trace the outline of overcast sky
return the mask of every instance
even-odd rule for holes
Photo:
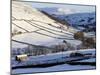
[[[73,12],[71,11],[78,13],[90,12],[94,12],[95,10],[95,6],[84,5],[80,5],[66,4],[57,4],[47,3],[43,3],[29,2],[24,2],[30,5],[32,5],[32,7],[39,8],[49,8],[53,7],[66,9],[66,10],[70,12],[70,11]]]

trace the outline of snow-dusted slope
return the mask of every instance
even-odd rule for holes
[[[72,25],[87,25],[92,24],[96,22],[96,20],[95,15],[96,17],[95,12],[90,13],[92,12],[88,13],[79,13],[67,15],[58,15],[59,19],[64,19],[70,23]]]
[[[38,23],[38,24],[46,24],[46,25],[50,23],[52,25],[57,27],[59,27],[61,24],[58,23],[55,23],[55,20],[50,19],[49,17],[40,12],[39,10],[36,9],[36,8],[33,8],[32,7],[22,2],[15,2],[13,1],[13,3],[12,3],[12,18],[14,22],[16,20],[16,22],[19,24],[21,23],[21,25],[24,25],[23,27],[25,27],[25,26],[27,23],[26,22],[24,23],[22,19],[25,19],[25,20],[33,20],[35,23]],[[24,24],[22,24],[22,21]],[[67,27],[64,27],[66,29]],[[29,25],[26,27],[27,28]],[[18,19],[17,21],[16,19]],[[19,23],[19,21],[21,22]],[[58,30],[57,28],[56,30]],[[20,20],[21,20],[21,21]],[[47,23],[47,24],[46,24]],[[44,25],[45,26],[45,25]],[[49,25],[48,25],[49,26]]]
[[[62,20],[64,20],[68,22],[72,25],[82,25],[82,24],[86,25],[91,24],[95,22],[96,22],[96,15],[95,11],[93,12],[89,11],[91,12],[85,12],[81,13],[83,12],[79,13],[75,13],[74,10],[72,13],[70,9],[69,12],[67,8],[64,8],[66,9],[60,8],[42,8],[39,10],[44,11],[50,14],[51,15],[52,15]],[[62,13],[61,10],[61,9],[62,9]],[[59,12],[59,10],[60,10],[60,11]]]
[[[16,35],[12,37],[12,39],[25,42],[37,45],[44,45],[48,46],[49,45],[58,44],[58,43],[63,41],[63,39],[73,39],[73,32],[76,32],[77,30],[72,28],[68,28],[67,26],[60,24],[62,23],[57,22],[54,20],[50,18],[38,10],[34,8],[33,8],[29,5],[28,5],[23,2],[19,2],[13,1],[12,4],[12,31],[14,31],[14,29],[18,29],[17,30],[22,32],[25,34]],[[22,47],[26,45],[19,44],[15,42],[12,42],[12,47],[19,47],[21,46]],[[79,40],[78,42],[80,43]]]

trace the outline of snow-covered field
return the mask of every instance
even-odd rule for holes
[[[96,58],[92,58],[88,59],[79,61],[80,62],[96,62]]]
[[[32,73],[45,72],[49,72],[62,71],[77,70],[82,70],[95,69],[96,67],[97,66],[85,65],[70,65],[66,63],[66,64],[57,65],[49,67],[41,68],[33,68],[35,67],[31,68],[22,68],[12,69],[12,74],[16,74],[27,73]],[[65,62],[65,59],[62,59],[62,55],[64,57],[69,56],[70,53],[72,53],[72,51],[68,51],[70,52],[65,52],[61,53],[63,52],[51,54],[46,55],[34,56],[29,57],[29,58],[26,62],[24,61],[25,62],[24,65],[27,63],[29,63],[29,65],[33,62],[34,63],[38,63],[39,61],[39,65],[41,63],[45,63],[43,62],[44,60],[47,64],[47,62],[50,63],[53,63],[57,61],[52,59],[58,59],[56,60],[63,61],[64,60]],[[88,53],[92,53],[94,56],[95,52],[95,49],[90,49],[86,50],[83,50],[77,51],[83,53],[84,54]],[[81,60],[78,62],[96,62],[95,59],[96,58],[92,58],[88,59]],[[19,64],[15,62],[16,64],[11,66],[14,66],[12,67],[16,66],[20,66],[23,65],[23,63],[24,62],[20,63],[20,65]],[[50,61],[48,62],[49,61],[46,60],[52,60]]]
[[[12,59],[12,67],[21,66],[35,65],[42,64],[50,64],[60,62],[58,63],[63,62],[74,60],[76,60],[81,58],[83,57],[70,57],[70,54],[74,52],[76,52],[84,54],[91,53],[94,57],[95,55],[95,49],[86,49],[88,50],[83,50],[73,51],[69,51],[63,52],[55,53],[44,55],[36,56],[32,56],[28,57],[26,61],[24,61],[20,62],[20,63],[13,58]]]
[[[12,70],[12,74],[16,74],[27,73],[33,73],[46,72],[50,72],[59,71],[63,71],[76,70],[81,70],[94,69],[97,67],[93,66],[89,66],[85,65],[87,66],[83,65],[84,66],[80,65],[73,65],[65,64],[61,64],[63,65],[58,65],[50,67],[44,68],[28,68],[18,69],[14,69]]]

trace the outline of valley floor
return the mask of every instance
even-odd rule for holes
[[[18,68],[12,69],[12,74],[16,74],[27,73],[33,73],[44,72],[48,72],[63,71],[78,70],[84,70],[95,69],[96,68],[95,64],[96,66],[96,58],[95,57],[87,59],[86,59],[75,61],[73,65],[73,61],[72,64],[70,64],[66,62],[67,63],[57,64],[52,66],[40,67],[36,67],[32,66],[34,67],[30,66],[32,67],[22,68]],[[29,66],[30,64],[34,64],[35,65],[39,63],[40,64],[46,65],[42,63],[46,63],[46,62],[50,64],[50,63],[54,63],[58,60],[54,60],[59,58],[59,62],[65,61],[67,59],[63,59],[62,61],[62,56],[63,58],[67,56],[68,57],[70,53],[74,52],[73,51],[69,51],[67,52],[62,52],[64,53],[61,52],[52,54],[37,56],[33,56],[29,57],[29,59],[27,61],[19,63],[17,62],[12,58],[12,67],[25,66],[23,65],[27,66],[25,65]],[[85,49],[87,50],[83,50],[77,51],[83,53],[84,54],[88,53],[92,53],[93,56],[95,53],[95,49]],[[69,58],[68,60],[72,59],[73,58]],[[93,63],[93,65],[90,64]],[[50,60],[52,61],[47,61]],[[84,63],[85,61],[85,65]],[[81,63],[83,64],[80,64]]]

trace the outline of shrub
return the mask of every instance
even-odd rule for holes
[[[82,32],[78,32],[74,34],[74,38],[78,40],[83,40],[84,38],[84,33]]]
[[[92,38],[85,38],[85,40],[83,42],[84,45],[89,48],[95,48],[96,47],[96,43],[94,39]]]

